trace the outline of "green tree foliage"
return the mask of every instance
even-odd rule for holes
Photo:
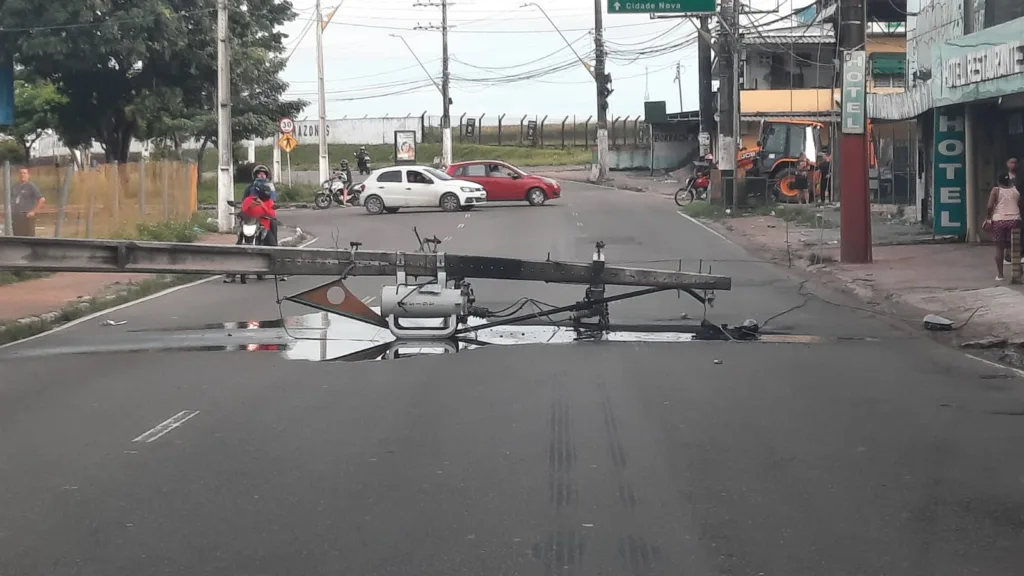
[[[58,110],[67,103],[67,98],[59,92],[52,83],[41,81],[30,82],[16,77],[15,82],[15,106],[14,115],[15,123],[7,133],[22,147],[24,155],[22,159],[27,162],[30,158],[31,147],[48,131],[56,130],[58,126]],[[18,76],[22,76],[19,70]]]
[[[178,143],[190,138],[210,141],[216,132],[216,6],[214,0],[31,0],[4,0],[0,14],[6,33],[5,41],[14,45],[17,62],[34,76],[50,81],[67,100],[56,111],[60,135],[67,145],[75,148],[96,139],[103,146],[108,160],[127,161],[132,138],[164,137]],[[288,0],[231,0],[230,26],[232,41],[234,126],[236,139],[268,135],[280,114],[298,112],[306,103],[281,101],[287,85],[279,79],[283,36],[276,29],[296,17]]]

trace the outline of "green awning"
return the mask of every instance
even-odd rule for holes
[[[872,75],[897,76],[901,76],[906,74],[906,57],[905,53],[874,53],[870,55]]]

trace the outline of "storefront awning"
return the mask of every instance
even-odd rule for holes
[[[872,75],[895,76],[902,76],[906,74],[906,57],[905,53],[874,53],[870,55],[871,67]]]

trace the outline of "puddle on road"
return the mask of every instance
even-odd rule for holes
[[[104,328],[102,341],[96,343],[45,348],[39,346],[13,347],[0,357],[33,357],[53,355],[140,352],[272,352],[291,360],[316,361],[362,361],[395,359],[413,356],[456,353],[492,345],[565,344],[581,341],[571,327],[552,324],[512,325],[482,329],[449,339],[431,340],[399,340],[387,329],[326,312],[274,319],[209,323],[197,326],[164,327],[151,329]],[[729,340],[724,334],[692,324],[672,326],[635,327],[604,333],[602,340],[608,342],[678,343],[699,340]],[[756,338],[762,342],[795,343],[819,343],[830,339],[812,336],[762,334]],[[485,320],[472,318],[469,323],[470,327],[482,325]],[[420,320],[419,326],[429,326],[430,321]]]

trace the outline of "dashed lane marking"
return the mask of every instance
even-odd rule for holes
[[[199,410],[184,410],[182,411],[135,438],[132,442],[140,442],[151,443],[176,428],[184,424],[184,423],[198,414]]]

